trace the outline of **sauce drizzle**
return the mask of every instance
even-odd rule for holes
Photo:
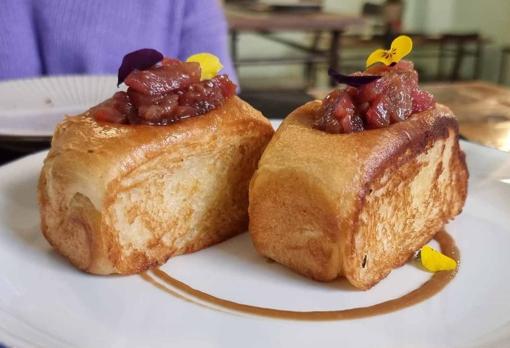
[[[153,279],[146,273],[141,274],[142,278],[164,291],[174,296],[202,306],[208,304],[207,308],[215,309],[219,308],[223,311],[227,310],[277,319],[316,321],[344,320],[364,318],[393,312],[411,306],[429,299],[440,291],[455,277],[457,270],[450,271],[435,272],[429,280],[416,289],[398,298],[379,303],[371,306],[329,311],[296,311],[268,308],[239,303],[217,297],[193,288],[186,284],[172,277],[157,267],[152,272],[162,283],[189,296],[186,297],[164,286]],[[445,231],[441,231],[436,234],[435,239],[439,244],[442,253],[456,260],[459,265],[460,253],[452,237]]]

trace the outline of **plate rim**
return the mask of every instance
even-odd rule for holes
[[[19,82],[29,82],[39,80],[50,80],[68,78],[91,78],[116,77],[116,74],[106,74],[108,73],[103,74],[99,73],[100,74],[90,74],[84,73],[82,74],[74,73],[72,74],[61,74],[37,76],[30,76],[18,78],[0,80],[0,86],[6,84],[14,83]]]
[[[0,341],[0,347],[2,347],[2,344],[11,344],[17,346],[27,346],[31,347],[40,346],[33,339],[22,337],[13,337],[13,333],[9,331],[7,327],[2,328],[0,325],[0,334],[2,341]],[[471,142],[465,141],[460,141],[461,147],[467,145],[467,146],[477,148],[482,151],[493,150],[497,151],[492,153],[497,156],[501,156],[501,152],[505,158],[509,158],[510,153]],[[5,165],[14,164],[17,162],[26,161],[27,157],[44,155],[47,150],[43,150],[20,158]],[[508,344],[510,341],[506,339],[498,343]],[[474,341],[467,346],[478,343]],[[493,346],[499,346],[497,341]],[[1,166],[0,169],[5,169],[5,166]],[[479,158],[474,157],[475,162]],[[70,342],[75,344],[78,342]],[[485,343],[482,342],[483,347]]]

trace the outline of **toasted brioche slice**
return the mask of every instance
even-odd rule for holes
[[[166,126],[124,125],[97,122],[87,115],[66,118],[57,128],[41,174],[39,185],[39,199],[43,233],[52,246],[79,268],[90,273],[105,274],[116,273],[127,274],[141,271],[164,262],[171,256],[195,251],[221,241],[245,230],[247,225],[248,185],[261,154],[273,133],[270,123],[257,111],[237,97],[232,97],[223,106],[204,115],[188,119]]]
[[[386,128],[347,134],[331,134],[311,128],[312,122],[321,105],[321,101],[313,101],[297,109],[285,119],[266,149],[250,185],[249,228],[256,249],[262,254],[302,274],[317,280],[328,281],[344,275],[356,288],[368,289],[390,273],[392,269],[403,264],[417,250],[431,239],[446,222],[461,212],[466,197],[468,176],[464,156],[458,145],[458,127],[455,117],[447,107],[438,104],[433,110],[413,115],[410,119]]]

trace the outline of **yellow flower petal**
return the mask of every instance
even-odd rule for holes
[[[212,78],[217,75],[219,71],[223,69],[223,66],[220,61],[218,57],[212,54],[208,53],[199,53],[191,56],[187,58],[186,62],[196,62],[200,64],[201,70],[201,80],[207,80]]]
[[[413,45],[412,39],[405,35],[401,35],[393,40],[390,50],[392,63],[398,62],[412,51]]]
[[[390,55],[389,55],[388,51],[381,49],[377,49],[369,55],[366,62],[366,66],[368,67],[374,64],[379,62],[384,64],[386,65],[390,65],[391,63]]]
[[[376,63],[382,63],[388,66],[393,63],[397,63],[411,52],[413,47],[413,43],[411,38],[404,35],[402,35],[394,39],[389,50],[378,49],[371,53],[367,59],[366,64],[367,67]]]
[[[437,251],[429,246],[427,245],[422,248],[420,252],[420,256],[421,262],[424,268],[431,272],[454,270],[457,266],[457,262],[453,259]]]

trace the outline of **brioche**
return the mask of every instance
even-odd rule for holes
[[[259,253],[311,278],[321,281],[330,281],[343,275],[356,288],[368,289],[389,274],[392,269],[403,264],[441,229],[445,223],[461,212],[467,193],[467,172],[464,155],[459,147],[457,122],[451,111],[445,106],[437,105],[434,109],[413,115],[407,120],[384,128],[347,134],[331,134],[311,128],[315,115],[320,109],[321,101],[313,101],[297,109],[286,118],[265,150],[250,185],[249,230],[254,245]]]
[[[247,226],[248,184],[262,152],[273,133],[270,123],[262,114],[237,97],[232,97],[222,106],[204,115],[191,118],[166,126],[126,125],[98,122],[87,114],[66,118],[57,128],[41,173],[38,189],[42,231],[49,243],[77,267],[87,272],[98,274],[127,274],[139,272],[163,263],[172,256],[199,250],[244,231]]]

